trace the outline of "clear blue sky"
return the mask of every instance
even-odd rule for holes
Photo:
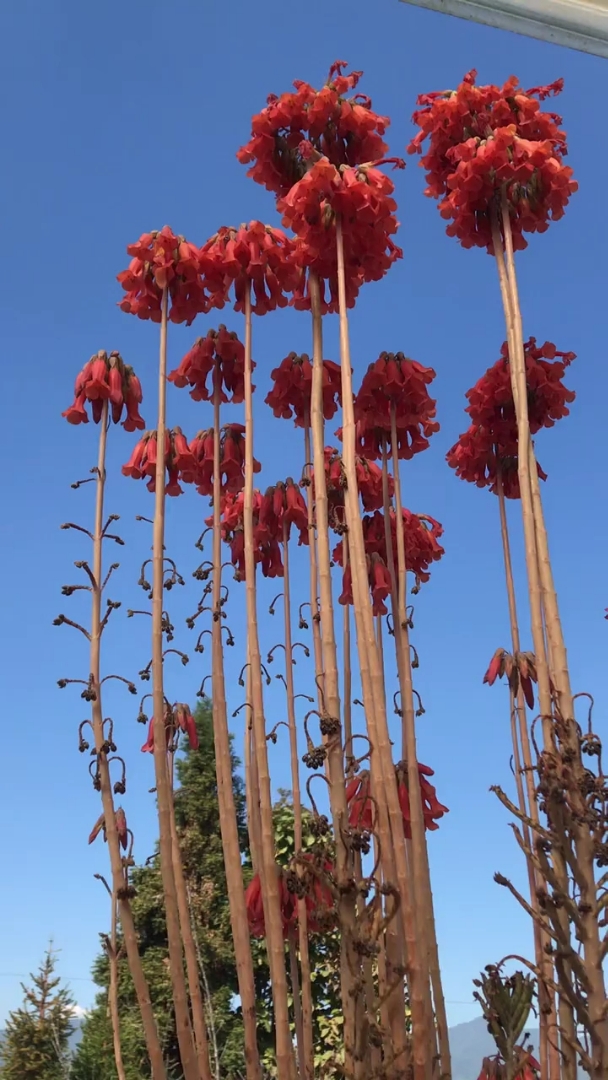
[[[108,916],[105,894],[92,875],[107,866],[102,843],[87,849],[87,835],[100,810],[76,746],[76,726],[86,715],[76,691],[57,691],[56,678],[87,673],[86,651],[74,632],[51,626],[57,612],[78,613],[80,604],[60,597],[61,584],[76,579],[72,561],[87,556],[86,544],[58,529],[65,520],[91,521],[90,492],[69,489],[95,463],[95,430],[69,428],[59,415],[69,402],[75,372],[97,348],[119,349],[143,379],[147,423],[154,425],[157,330],[118,312],[115,274],[126,265],[125,244],[164,222],[200,243],[220,225],[257,217],[276,221],[271,197],[248,180],[234,153],[248,136],[250,115],[297,77],[319,84],[336,57],[366,71],[362,89],[391,120],[391,153],[403,153],[417,92],[452,86],[474,65],[483,81],[500,81],[515,72],[526,87],[565,76],[562,109],[580,189],[564,219],[519,259],[526,332],[579,355],[568,376],[578,395],[570,417],[538,441],[539,458],[547,471],[546,509],[575,687],[596,693],[599,719],[608,702],[598,674],[606,655],[606,607],[605,414],[608,385],[605,362],[605,216],[601,204],[608,152],[599,124],[606,89],[603,61],[414,9],[393,0],[232,1],[186,0],[179,4],[21,0],[1,12],[4,161],[0,180],[5,256],[1,272],[3,507],[1,519],[3,749],[0,758],[0,1018],[19,1001],[19,976],[36,967],[50,935],[61,952],[61,966],[82,1006],[92,1003],[90,967]],[[494,498],[457,481],[444,463],[445,452],[465,426],[463,393],[497,356],[504,334],[494,263],[482,252],[465,252],[445,236],[435,205],[422,197],[423,173],[413,161],[397,180],[404,259],[382,284],[367,287],[351,320],[356,375],[383,349],[401,350],[436,369],[440,434],[405,474],[405,501],[444,522],[446,557],[418,598],[415,640],[422,664],[417,683],[428,711],[420,724],[420,757],[436,768],[439,793],[452,812],[430,841],[446,992],[452,1023],[474,1017],[470,982],[483,965],[512,950],[530,952],[529,924],[491,878],[497,868],[522,881],[522,867],[504,815],[487,787],[510,782],[505,689],[480,684],[488,659],[509,638]],[[121,570],[111,595],[124,601],[107,641],[106,668],[133,677],[149,658],[149,621],[128,621],[124,609],[142,605],[135,581],[150,544],[149,530],[132,519],[152,508],[145,488],[119,476],[134,439],[120,429],[111,433],[109,507],[122,515]],[[155,837],[151,760],[138,752],[145,733],[135,722],[135,700],[119,691],[106,696],[105,712],[114,715],[131,782],[124,800],[140,860],[150,853]],[[194,542],[207,507],[191,492],[171,505],[168,543],[188,581],[188,597],[170,597],[176,624],[196,606]],[[264,390],[272,367],[291,350],[309,348],[308,317],[289,312],[255,322],[256,383]],[[256,453],[264,464],[263,483],[299,469],[303,458],[296,431],[270,415],[258,395]],[[209,661],[207,656],[168,669],[169,695],[191,700]],[[209,424],[209,410],[170,388],[170,419],[190,433]],[[197,330],[171,331],[171,358],[176,364]],[[274,757],[275,783],[288,786],[285,743]],[[231,622],[242,650],[242,626],[233,586]],[[336,358],[337,332],[328,323],[326,355]],[[283,707],[275,689],[268,714],[280,720]],[[514,516],[516,562],[523,582],[518,522]],[[193,649],[185,627],[175,644]],[[299,689],[311,689],[304,670],[298,668]],[[266,646],[273,642],[273,624],[263,632]],[[233,684],[239,658],[229,658]]]

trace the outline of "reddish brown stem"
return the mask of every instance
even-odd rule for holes
[[[157,458],[155,480],[155,506],[153,530],[152,659],[153,702],[154,708],[154,756],[159,828],[159,850],[169,953],[169,966],[175,1011],[176,1031],[185,1080],[198,1080],[198,1067],[189,1010],[184,969],[171,830],[171,794],[166,756],[165,725],[165,700],[163,680],[163,599],[164,575],[166,395],[168,299],[168,293],[166,288],[163,292],[160,335],[159,381],[157,436]]]
[[[106,950],[108,957],[109,976],[108,995],[108,1005],[112,1029],[114,1058],[117,1076],[117,1080],[126,1080],[126,1076],[122,1054],[118,989],[118,964],[119,956],[117,938],[118,906],[116,896],[110,888],[102,875],[96,874],[97,878],[102,881],[111,899],[111,924],[109,946]]]
[[[321,623],[318,599],[317,538],[315,524],[315,505],[313,495],[312,472],[312,457],[310,417],[308,414],[305,419],[304,437],[305,441],[305,472],[308,482],[306,489],[306,494],[308,521],[310,572],[310,600],[315,672],[317,684],[317,696],[319,709],[323,709],[323,663],[321,633]]]
[[[93,570],[91,586],[92,599],[90,661],[91,684],[96,696],[92,702],[92,721],[99,774],[101,798],[112,873],[113,890],[118,899],[121,923],[127,957],[140,1011],[153,1080],[166,1080],[166,1070],[151,1002],[149,989],[140,958],[136,931],[131,907],[126,889],[126,877],[120,850],[120,844],[116,825],[113,792],[105,744],[100,667],[101,659],[101,614],[103,571],[102,549],[103,545],[104,501],[106,474],[105,466],[108,422],[108,406],[104,401],[101,421],[96,486],[95,527],[93,537]]]

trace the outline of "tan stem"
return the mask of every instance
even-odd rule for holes
[[[252,356],[251,352],[252,322],[250,286],[248,284],[245,296],[245,350],[244,373],[245,423],[245,472],[244,505],[245,587],[247,611],[247,634],[255,755],[259,785],[261,830],[261,882],[267,947],[273,997],[278,1080],[295,1080],[295,1064],[289,1022],[288,990],[285,961],[278,873],[276,865],[270,777],[268,762],[262,681],[261,660],[258,631],[253,522],[253,449]]]
[[[292,636],[288,525],[284,520],[283,527],[284,606],[284,619],[286,686],[294,817],[294,840],[296,856],[303,850],[303,834],[298,745],[295,709],[295,691],[293,673],[293,649]],[[298,1039],[298,1059],[300,1071],[306,1080],[314,1078],[314,1051],[313,1038],[311,973],[308,940],[307,911],[304,898],[298,898],[298,941],[302,976],[301,981],[301,1008],[294,985],[294,958],[296,976],[298,960],[291,955],[295,948],[295,942],[290,939],[290,956],[292,971],[292,989],[294,996],[294,1009],[301,1022],[299,1032],[296,1024]]]
[[[319,281],[312,273],[309,280],[313,336],[313,368],[311,398],[311,426],[313,450],[314,489],[320,604],[320,625],[323,665],[323,703],[320,711],[332,720],[339,720],[341,715],[332,587],[328,507],[324,449],[323,378],[323,349],[322,320]],[[346,1076],[355,1075],[354,1052],[356,1041],[356,1009],[354,989],[360,965],[355,949],[356,917],[355,897],[348,884],[353,874],[352,858],[343,838],[348,823],[342,739],[338,736],[327,740],[327,768],[329,776],[329,792],[336,851],[336,876],[339,889],[338,915],[341,932],[341,990],[344,1021],[345,1065]]]
[[[164,681],[163,674],[163,599],[164,577],[166,394],[168,299],[168,290],[163,290],[160,335],[159,380],[157,435],[157,456],[155,480],[155,505],[153,531],[152,660],[154,722],[153,737],[161,872],[169,954],[169,967],[175,1012],[176,1032],[179,1046],[180,1058],[185,1080],[198,1080],[198,1067],[189,1010],[184,970],[176,884],[173,866],[173,847],[171,835],[171,794],[166,754]]]
[[[395,865],[402,904],[409,895],[408,873],[402,819],[383,695],[383,678],[379,662],[374,630],[356,472],[356,447],[351,364],[346,297],[342,224],[338,216],[336,225],[343,416],[343,462],[346,479],[345,508],[349,535],[358,654],[361,671],[364,707],[369,736],[376,752],[372,757],[372,768],[377,755],[379,783],[374,785],[377,798],[386,803],[392,835]],[[416,973],[410,960],[412,979],[411,997],[412,1019],[414,1031],[413,1052],[414,1080],[431,1080],[433,1032],[430,1022],[430,989],[421,971]],[[364,669],[369,670],[369,679],[364,679]]]
[[[305,420],[305,472],[308,483],[306,487],[309,545],[310,575],[310,598],[313,644],[313,650],[317,688],[318,707],[321,712],[323,705],[323,689],[324,683],[323,662],[318,593],[317,540],[315,521],[315,505],[313,496],[312,473],[312,457],[310,415],[306,415]]]
[[[111,951],[109,957],[109,977],[108,1000],[112,1028],[114,1057],[117,1075],[117,1080],[126,1080],[126,1076],[122,1054],[118,994],[118,956],[117,933],[117,900],[115,894],[111,894],[111,901],[112,905],[110,943]]]
[[[244,892],[237,816],[234,797],[231,744],[228,725],[222,636],[221,603],[222,573],[221,542],[221,488],[220,431],[221,373],[219,363],[216,359],[214,374],[214,460],[213,483],[213,532],[212,708],[214,736],[216,775],[220,816],[220,825],[239,990],[243,1016],[246,1070],[247,1080],[261,1080],[261,1066],[257,1041],[256,991]],[[249,716],[245,709],[245,723],[247,735]],[[248,814],[253,804],[248,801]]]
[[[352,676],[351,653],[351,632],[350,605],[345,603],[343,615],[344,692],[343,715],[344,737],[344,744],[347,749],[347,756],[353,754],[352,737]],[[344,533],[342,540],[343,546],[343,567],[345,572],[349,564],[348,539],[348,533]]]
[[[101,798],[112,873],[113,890],[118,898],[120,918],[129,968],[132,977],[142,1021],[153,1080],[166,1080],[166,1070],[155,1019],[151,1004],[149,987],[142,966],[134,920],[126,886],[127,882],[122,860],[116,822],[112,784],[105,746],[101,678],[101,611],[102,599],[104,498],[106,477],[105,467],[108,423],[108,405],[104,402],[101,420],[96,485],[95,523],[93,541],[93,570],[90,657],[90,671],[95,697],[92,703],[92,721],[99,773]]]

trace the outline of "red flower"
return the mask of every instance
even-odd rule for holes
[[[197,481],[197,463],[180,428],[176,427],[172,430],[167,430],[165,434],[165,465],[168,476],[165,487],[166,495],[175,496],[184,493],[179,482],[192,483]],[[156,486],[157,437],[156,431],[148,431],[136,444],[129,460],[122,468],[123,475],[138,479],[148,477],[147,489],[154,493]]]
[[[88,423],[88,416],[85,405],[90,402],[94,422],[99,423],[102,416],[104,401],[108,401],[112,421],[117,424],[120,420],[126,405],[127,417],[123,424],[125,430],[144,429],[145,425],[139,413],[138,406],[142,400],[141,386],[131,367],[125,364],[119,353],[115,351],[109,355],[101,349],[85,366],[77,377],[74,390],[75,399],[72,405],[62,413],[70,424]]]
[[[457,476],[482,488],[487,486],[493,494],[498,494],[498,464],[500,464],[500,473],[504,497],[511,499],[520,499],[518,468],[517,441],[516,424],[515,431],[509,431],[510,424],[505,425],[500,441],[483,427],[472,424],[446,455],[447,464],[455,470]],[[545,481],[547,476],[537,461],[537,472],[539,479]]]
[[[382,457],[383,442],[391,450],[391,409],[395,411],[398,445],[398,455],[400,459],[411,459],[415,454],[429,447],[429,437],[440,429],[436,419],[436,401],[430,397],[427,387],[436,376],[433,370],[405,357],[403,353],[396,354],[383,352],[375,362],[369,366],[355,399],[355,418],[357,422],[357,450],[364,457],[375,460]]]
[[[126,849],[128,845],[128,831],[126,817],[124,810],[120,807],[115,812],[115,821],[119,842],[123,849]],[[103,833],[104,842],[107,842],[107,836],[105,820],[105,816],[103,813],[98,819],[93,827],[88,839],[89,845],[93,843],[99,834]]]
[[[294,417],[296,427],[304,427],[310,423],[312,380],[312,365],[308,354],[299,355],[292,351],[271,374],[274,385],[264,401],[272,408],[275,417],[290,419]],[[341,383],[340,366],[332,361],[323,360],[323,414],[327,421],[334,416],[341,401]]]
[[[165,732],[166,748],[169,749],[172,741],[175,729],[175,723],[173,713],[169,706],[165,706],[164,724]],[[149,722],[147,737],[146,741],[141,748],[141,752],[148,753],[153,753],[154,749],[154,717],[152,717]]]
[[[556,421],[570,414],[567,406],[575,400],[575,393],[562,385],[566,368],[577,354],[558,352],[552,342],[546,342],[541,348],[537,347],[535,338],[531,338],[524,344],[524,349],[528,394],[528,408],[531,434],[535,434],[542,428],[553,426]],[[469,402],[467,409],[473,423],[498,436],[499,441],[517,443],[515,412],[510,380],[508,344],[504,342],[501,348],[501,357],[485,374],[466,395]]]
[[[256,564],[260,564],[264,576],[271,578],[283,576],[284,570],[281,558],[281,551],[277,537],[278,531],[278,522],[276,518],[271,522],[267,515],[265,520],[260,521],[262,510],[265,505],[264,498],[259,491],[255,491],[253,505],[254,549],[254,559]],[[244,499],[242,490],[237,494],[229,491],[222,497],[221,510],[221,534],[224,541],[230,548],[232,562],[235,568],[235,580],[245,580],[245,561],[243,507]],[[213,517],[206,519],[206,525],[213,525]],[[269,531],[269,524],[273,525]]]
[[[173,713],[174,723],[176,727],[188,736],[189,743],[191,750],[197,750],[199,747],[199,739],[195,721],[188,704],[179,703],[174,706]]]
[[[403,253],[390,238],[398,230],[393,182],[377,168],[384,161],[358,166],[337,168],[325,157],[316,155],[310,144],[303,151],[313,162],[309,170],[277,204],[285,225],[296,233],[295,260],[303,271],[292,301],[297,310],[307,310],[311,307],[306,272],[314,272],[321,281],[321,305],[323,313],[338,311],[336,234],[335,223],[337,214],[342,218],[347,307],[353,307],[361,285],[366,282],[380,280]],[[396,167],[405,167],[402,159],[384,159],[394,163]],[[323,284],[327,280],[331,297],[326,298]]]
[[[502,649],[497,649],[484,676],[483,683],[492,686],[497,678],[501,678],[506,674],[512,694],[516,696],[520,685],[529,708],[534,708],[534,698],[533,683],[537,683],[537,676],[535,656],[529,652],[518,652],[514,656]]]
[[[513,76],[501,87],[490,85],[479,87],[475,85],[476,71],[470,71],[456,90],[431,93],[418,97],[419,109],[412,118],[421,130],[407,148],[410,153],[421,153],[423,144],[428,137],[428,149],[420,164],[427,170],[427,196],[441,199],[439,206],[442,217],[452,221],[447,230],[448,235],[456,236],[465,247],[482,246],[492,253],[491,209],[504,190],[507,194],[515,250],[527,247],[524,232],[546,231],[550,221],[561,217],[572,193],[578,189],[571,169],[562,163],[567,152],[566,137],[557,114],[540,110],[539,102],[563,89],[563,79],[548,86],[524,91]]]
[[[373,112],[371,100],[360,93],[348,98],[346,94],[357,86],[363,72],[342,73],[346,62],[336,61],[331,67],[327,82],[319,92],[303,81],[294,82],[295,92],[269,96],[267,106],[252,119],[252,138],[236,155],[242,164],[252,163],[247,175],[270,190],[280,195],[286,194],[294,183],[304,175],[307,165],[299,149],[301,142],[307,140],[336,166],[344,164],[355,165],[384,157],[387,149],[382,137],[389,123],[388,119]]]
[[[129,268],[116,275],[126,294],[118,306],[125,312],[159,323],[161,319],[161,305],[163,290],[167,287],[170,300],[169,319],[174,322],[190,324],[198,314],[209,310],[209,302],[204,290],[201,274],[199,250],[183,238],[175,235],[167,225],[162,230],[143,234],[137,243],[127,246],[127,252],[132,258]]]
[[[371,832],[375,826],[376,813],[370,790],[370,776],[368,770],[362,770],[347,783],[346,796],[349,809],[349,825],[353,828]],[[418,762],[418,771],[422,803],[424,824],[427,831],[436,831],[439,827],[437,823],[449,810],[438,801],[435,787],[429,782],[428,777],[433,776],[435,771]],[[406,763],[402,762],[395,767],[405,838],[411,839],[411,818]]]
[[[252,289],[251,311],[260,316],[281,307],[287,306],[288,300],[285,294],[292,292],[297,282],[298,272],[293,261],[293,241],[281,230],[253,220],[248,226],[242,224],[238,229],[224,226],[201,248],[200,259],[206,289],[210,292],[210,305],[221,308],[227,301],[230,288],[234,284],[235,310],[244,311],[246,289]]]
[[[418,582],[427,582],[430,577],[429,569],[432,562],[439,561],[445,552],[439,541],[443,533],[443,528],[436,520],[426,515],[415,514],[403,507],[403,513],[406,569],[414,574]],[[384,563],[388,565],[386,544],[384,515],[377,510],[374,514],[365,516],[362,522],[366,552],[369,557],[375,553],[381,556]],[[396,519],[395,512],[391,511],[390,519],[392,538],[392,545],[395,574],[397,574],[397,552]],[[334,550],[333,558],[339,565],[343,565],[343,549],[341,541]]]
[[[221,402],[241,403],[244,398],[244,347],[235,333],[229,332],[222,323],[218,330],[209,330],[205,338],[199,338],[183,358],[178,368],[169,374],[168,379],[178,387],[191,386],[190,396],[196,401],[212,399],[215,385],[215,374],[210,388],[207,384],[208,376],[217,371]],[[253,361],[252,369],[256,367]]]
[[[260,876],[256,874],[252,879],[245,892],[245,898],[250,934],[255,937],[265,937],[265,924]],[[280,900],[283,933],[286,938],[290,928],[296,923],[296,901],[294,896],[289,892],[283,871],[277,868],[279,882]]]

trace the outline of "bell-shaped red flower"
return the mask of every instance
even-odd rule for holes
[[[349,825],[353,828],[370,832],[375,828],[376,814],[374,802],[370,790],[370,776],[368,770],[361,770],[347,784],[346,795],[349,811]],[[435,787],[429,782],[428,777],[433,776],[435,771],[418,762],[418,771],[422,802],[424,823],[426,831],[435,831],[439,827],[437,823],[449,810],[437,800]],[[411,817],[406,763],[402,762],[395,767],[399,801],[401,808],[405,838],[411,839]]]
[[[245,899],[249,929],[253,937],[265,937],[265,925],[261,881],[258,873],[252,879],[245,892]],[[293,894],[289,892],[283,871],[277,868],[279,882],[280,902],[283,934],[287,938],[290,928],[294,926],[297,918],[296,907],[296,900]]]
[[[223,226],[200,250],[200,262],[212,306],[222,308],[228,299],[230,288],[234,286],[235,310],[244,312],[246,291],[250,289],[252,313],[262,315],[288,304],[287,294],[292,292],[298,280],[298,271],[293,259],[293,241],[281,230],[258,221],[252,221],[237,228]]]
[[[189,745],[192,750],[197,750],[199,747],[199,739],[195,721],[188,704],[178,703],[173,708],[173,721],[176,729],[181,731],[188,736]]]
[[[293,417],[296,427],[304,427],[310,425],[312,382],[312,362],[307,354],[298,355],[292,351],[270,375],[274,385],[264,401],[272,408],[275,417],[289,419]],[[323,360],[323,414],[327,421],[334,416],[341,401],[341,381],[340,366],[332,361]]]
[[[388,451],[392,451],[391,412],[395,412],[399,459],[409,459],[429,446],[429,437],[440,429],[436,419],[436,401],[429,396],[428,387],[435,377],[434,371],[398,353],[383,352],[368,369],[355,399],[355,417],[357,424],[357,450],[363,456],[372,460],[381,459],[384,444]]]
[[[222,323],[217,331],[209,330],[206,336],[198,339],[185,355],[177,368],[169,374],[168,380],[178,387],[191,386],[190,396],[197,401],[212,400],[217,379],[217,383],[221,402],[241,403],[244,399],[244,347],[235,332],[229,332]],[[212,376],[210,386],[207,380]],[[253,361],[252,369],[256,367]]]
[[[202,283],[199,248],[173,233],[167,225],[160,230],[143,234],[136,243],[127,246],[127,252],[132,258],[129,267],[116,276],[126,294],[119,305],[122,311],[159,323],[161,319],[161,307],[163,291],[167,288],[170,301],[169,317],[172,322],[190,325],[196,316],[209,310],[209,302]]]
[[[299,150],[301,142],[306,139],[335,165],[355,165],[382,158],[388,150],[382,138],[390,120],[373,112],[371,99],[359,93],[346,97],[358,84],[363,72],[343,73],[345,61],[337,61],[331,66],[326,84],[319,90],[300,80],[294,82],[295,91],[269,96],[267,106],[252,119],[252,133],[250,141],[238,151],[237,158],[242,164],[251,164],[247,175],[277,195],[284,195],[306,171],[306,162]]]
[[[498,494],[498,474],[500,465],[500,476],[504,497],[510,499],[520,499],[518,464],[516,424],[515,431],[510,431],[511,424],[504,424],[504,433],[498,442],[498,435],[494,436],[483,427],[472,424],[459,438],[457,442],[448,452],[446,459],[449,466],[454,469],[458,477],[481,488],[488,487],[492,493]],[[537,461],[537,472],[539,479],[545,481],[547,476]]]
[[[458,238],[464,247],[481,246],[493,253],[491,209],[506,193],[515,250],[528,246],[524,233],[546,231],[550,221],[562,217],[571,194],[578,189],[571,170],[562,162],[567,150],[565,133],[561,128],[561,116],[541,110],[539,102],[563,89],[563,80],[524,91],[513,76],[501,87],[495,85],[475,86],[476,72],[471,70],[457,89],[420,95],[413,121],[421,129],[408,148],[409,153],[421,153],[423,145],[428,138],[428,149],[421,162],[426,171],[427,196],[440,199],[439,208],[443,218],[451,221],[447,233]]]
[[[260,517],[265,499],[259,491],[254,491],[253,507],[254,555],[255,563],[260,565],[264,576],[271,578],[283,576],[284,572],[278,538],[278,524],[277,519],[270,530],[270,522],[268,518],[260,524]],[[229,491],[222,496],[221,511],[221,533],[223,541],[230,547],[232,562],[235,568],[235,579],[240,581],[246,578],[243,515],[244,498],[242,490],[236,494]],[[213,525],[213,517],[206,519],[206,525]]]
[[[145,424],[139,413],[138,407],[142,400],[141,385],[131,366],[125,364],[119,353],[114,351],[109,354],[101,350],[91,358],[76,378],[73,404],[61,414],[70,424],[87,423],[89,418],[86,409],[86,404],[90,402],[94,422],[99,423],[102,417],[104,401],[108,401],[111,419],[115,424],[120,421],[126,406],[127,415],[123,425],[126,431],[144,430]]]
[[[165,431],[165,465],[167,472],[165,491],[168,496],[176,496],[184,493],[179,482],[192,483],[197,481],[197,464],[180,427]],[[154,492],[156,487],[157,436],[156,431],[147,431],[135,446],[129,460],[122,468],[123,475],[136,479],[148,478],[147,486],[149,491]]]
[[[418,582],[423,583],[430,579],[430,567],[433,562],[439,561],[445,552],[439,541],[444,531],[439,522],[427,515],[415,514],[403,507],[404,540],[406,569],[414,574]],[[388,565],[384,514],[376,510],[374,514],[366,515],[362,521],[365,547],[368,557],[376,553],[381,557],[384,563]],[[397,575],[397,555],[396,516],[391,510],[390,521],[395,575]],[[333,559],[338,565],[343,566],[343,546],[341,541],[333,551]]]
[[[115,821],[117,833],[120,845],[125,851],[128,845],[128,830],[126,816],[122,807],[118,807],[115,812]],[[88,839],[89,845],[93,843],[99,834],[102,833],[104,842],[107,842],[107,833],[105,820],[105,816],[103,813],[98,819],[92,829]]]

